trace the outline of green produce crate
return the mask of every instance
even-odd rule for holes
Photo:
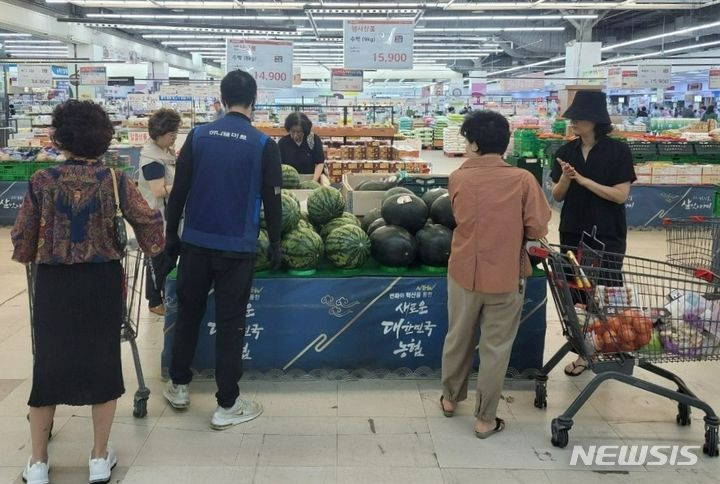
[[[692,143],[696,156],[704,160],[720,160],[720,142],[714,141],[701,141],[699,142]]]
[[[29,177],[29,171],[28,169],[29,163],[23,162],[8,162],[6,163],[0,163],[0,181],[27,181]]]
[[[435,188],[447,188],[448,186],[449,177],[445,176],[436,176],[432,175],[418,176],[411,176],[413,175],[400,179],[397,185],[407,188],[417,195],[421,196],[428,191]]]
[[[559,120],[561,121],[557,121],[553,122],[551,129],[553,134],[559,134],[564,136],[566,134],[567,126],[567,122],[563,120]]]
[[[566,143],[565,140],[557,139],[544,139],[540,141],[542,147],[538,154],[542,158],[551,161],[554,157],[556,152]]]
[[[535,130],[523,129],[517,129],[514,133],[514,141],[513,145],[514,149],[514,155],[519,156],[532,157],[536,156],[540,148],[540,142],[537,137]]]
[[[667,142],[660,142],[657,144],[659,157],[657,158],[661,161],[674,161],[682,159],[686,159],[695,155],[694,149],[692,143],[681,141],[669,141]]]
[[[36,172],[54,166],[56,166],[60,163],[54,162],[30,162],[32,163],[27,163],[28,167],[28,177],[30,177]]]
[[[508,156],[506,158],[506,162],[511,165],[530,171],[542,186],[543,165],[539,158],[530,157],[526,157]]]
[[[658,160],[659,155],[657,143],[629,139],[625,141],[631,152],[634,161],[639,162],[654,161]]]
[[[720,217],[720,185],[716,185],[716,190],[714,198],[713,209],[713,215],[716,217]]]

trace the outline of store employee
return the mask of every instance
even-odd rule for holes
[[[304,113],[293,112],[286,118],[284,126],[289,135],[280,139],[278,143],[281,155],[282,163],[292,166],[297,169],[300,174],[313,174],[313,181],[320,182],[324,167],[324,154],[321,139],[316,135],[311,133],[312,123]]]

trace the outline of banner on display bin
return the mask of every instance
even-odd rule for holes
[[[363,92],[363,70],[355,69],[331,68],[331,90],[334,92]]]
[[[107,84],[107,72],[105,66],[84,66],[79,68],[79,81],[81,85],[103,86]]]
[[[51,88],[53,78],[51,68],[49,65],[27,65],[21,64],[17,66],[18,71],[16,87],[41,88]]]
[[[267,40],[256,40],[236,39],[229,38],[226,45],[227,55],[226,72],[240,69],[249,72],[255,77],[258,87],[268,89],[291,88],[293,84],[293,46],[291,42]]]
[[[344,25],[344,67],[352,69],[413,69],[414,20],[345,20]]]
[[[668,65],[639,65],[637,69],[637,87],[650,88],[664,89],[671,85],[672,66]]]
[[[709,83],[708,90],[716,90],[720,89],[720,67],[714,67],[709,69]]]

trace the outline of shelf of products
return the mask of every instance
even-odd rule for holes
[[[382,127],[356,127],[334,126],[313,126],[312,132],[321,137],[332,137],[355,138],[369,137],[374,138],[393,138],[395,135],[395,128],[386,126]],[[287,135],[287,131],[282,126],[270,126],[262,124],[256,124],[257,128],[264,133],[269,136],[281,137]]]

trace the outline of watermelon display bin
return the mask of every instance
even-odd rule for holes
[[[349,277],[328,266],[320,266],[314,276],[299,279],[284,273],[256,275],[247,309],[246,337],[243,352],[245,378],[328,378],[439,377],[443,342],[447,331],[447,276],[412,267],[396,274],[381,270],[376,263],[369,262]],[[528,282],[523,318],[513,350],[508,378],[531,378],[542,367],[546,325],[546,278],[539,271]],[[211,378],[214,373],[214,342],[215,338],[214,299],[211,291],[205,317],[201,324],[199,341],[192,369],[201,378]],[[164,345],[161,360],[163,378],[167,376],[177,311],[176,281],[171,274],[166,283],[166,308]]]

